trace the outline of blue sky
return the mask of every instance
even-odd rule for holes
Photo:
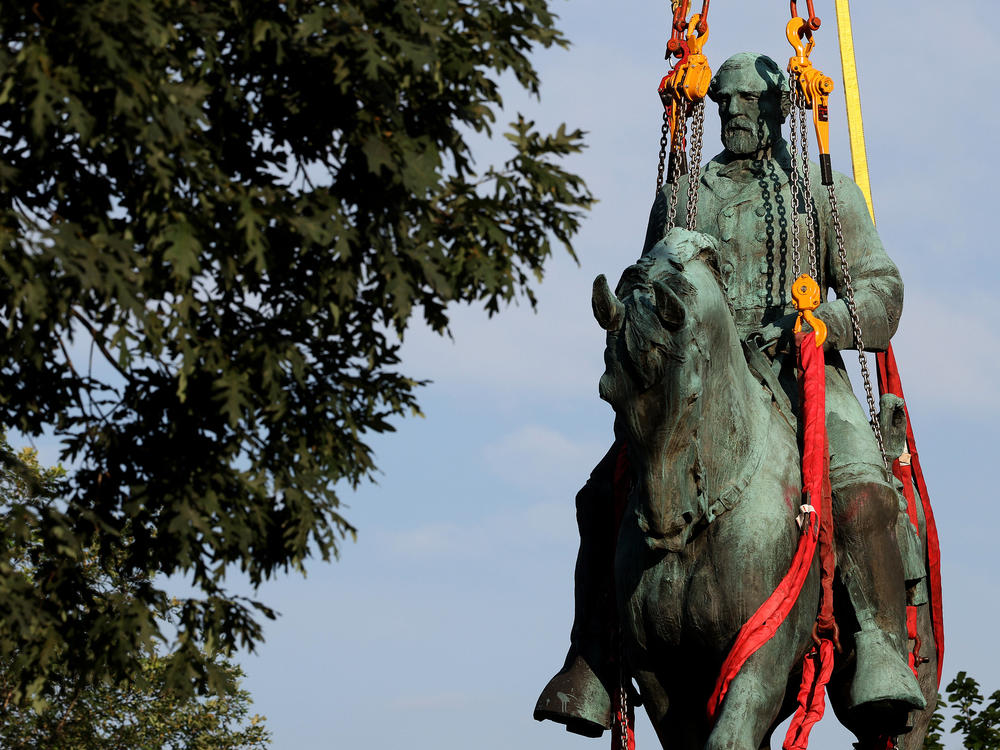
[[[588,131],[586,153],[571,161],[599,199],[575,242],[581,265],[556,256],[538,290],[537,313],[522,303],[489,320],[479,309],[455,308],[452,341],[414,328],[404,344],[404,372],[434,381],[420,396],[425,417],[401,421],[397,433],[373,441],[382,473],[378,483],[344,495],[348,517],[360,530],[358,542],[345,544],[340,562],[311,565],[308,578],[288,577],[264,586],[260,597],[281,612],[259,653],[241,658],[257,711],[266,715],[278,750],[354,747],[519,750],[607,747],[608,737],[591,741],[530,719],[537,693],[561,663],[568,643],[576,540],[573,496],[611,440],[612,411],[596,394],[605,338],[590,313],[590,284],[598,272],[614,279],[640,252],[654,189],[660,118],[656,87],[663,74],[669,3],[644,0],[552,2],[573,48],[536,55],[543,85],[540,104],[507,87],[507,120],[521,110],[549,128],[562,122]],[[895,349],[940,530],[945,590],[946,679],[966,668],[990,691],[1000,688],[1000,658],[991,645],[1000,589],[996,579],[1000,513],[989,481],[996,421],[1000,414],[998,336],[991,319],[999,264],[993,253],[993,163],[987,137],[998,122],[993,62],[1000,57],[1000,41],[983,24],[995,7],[984,1],[856,3],[854,23],[874,198],[880,233],[906,284],[906,302]],[[783,65],[792,52],[784,37],[788,3],[713,2],[707,54],[714,68],[737,51],[764,51]],[[850,174],[833,1],[815,0],[823,22],[812,61],[839,82],[831,101],[833,166]],[[814,733],[813,748],[848,747],[831,714]],[[717,116],[709,106],[704,158],[720,151]],[[639,748],[658,747],[644,715],[639,719]],[[503,144],[483,144],[481,164],[504,158]]]

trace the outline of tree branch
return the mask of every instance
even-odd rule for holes
[[[129,372],[123,369],[110,354],[98,332],[89,321],[75,309],[71,309],[71,315],[85,327],[91,336],[92,340],[112,367],[130,383],[134,382],[134,379]]]

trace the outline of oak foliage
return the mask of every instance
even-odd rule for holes
[[[540,48],[566,45],[545,0],[105,0],[0,2],[0,422],[26,436],[57,435],[70,471],[60,492],[1,502],[0,524],[11,545],[36,544],[35,579],[27,581],[16,564],[0,561],[0,657],[18,652],[25,696],[57,654],[68,655],[74,671],[92,676],[135,673],[169,606],[163,576],[184,577],[194,593],[180,601],[169,679],[205,686],[213,676],[199,644],[223,652],[261,640],[260,617],[274,615],[263,603],[232,595],[225,574],[237,567],[254,586],[317,555],[327,560],[354,529],[341,513],[337,492],[370,478],[375,466],[365,435],[392,430],[392,418],[417,411],[416,382],[399,370],[398,341],[413,315],[445,333],[450,302],[479,302],[491,315],[516,296],[528,296],[555,244],[568,248],[591,196],[581,179],[559,166],[561,158],[582,148],[580,131],[541,132],[520,116],[506,131],[511,158],[495,167],[474,163],[470,139],[494,135],[502,76],[537,94],[540,80],[528,56]],[[95,584],[109,574],[130,583],[127,598]]]

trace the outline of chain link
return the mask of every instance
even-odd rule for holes
[[[621,750],[629,750],[628,741],[628,697],[626,687],[626,678],[624,648],[623,640],[620,628],[617,636],[618,654],[619,678],[619,729]]]
[[[799,177],[800,144],[798,133],[798,120],[795,113],[796,102],[795,89],[796,83],[793,79],[791,99],[793,110],[789,119],[791,167],[790,180],[792,223],[790,235],[791,247],[791,277],[795,278],[800,274],[801,262],[801,245],[799,229],[799,203],[802,190]],[[802,205],[807,205],[803,198]]]
[[[700,183],[702,145],[703,141],[705,104],[701,99],[694,107],[692,116],[690,152],[688,172],[687,219],[687,230],[697,231],[698,194]]]
[[[671,156],[673,168],[673,180],[670,186],[670,192],[667,216],[664,228],[664,234],[675,226],[678,201],[678,194],[683,153],[683,146],[686,130],[686,118],[678,116],[676,128],[671,146]]]
[[[814,220],[817,215],[815,199],[812,193],[808,155],[808,140],[804,98],[799,91],[798,81],[793,78],[790,82],[792,110],[789,123],[790,127],[792,173],[790,177],[794,215],[794,223],[791,243],[793,274],[797,274],[801,260],[799,230],[799,196],[801,196],[807,224],[807,234],[810,274],[818,282],[819,258]],[[834,185],[828,185],[828,190],[832,219],[836,237],[838,255],[844,279],[844,298],[850,316],[869,412],[869,423],[874,433],[883,465],[889,467],[870,375],[854,293],[853,281],[850,271],[842,225]],[[800,184],[798,173],[801,165],[802,177]]]
[[[807,236],[810,276],[814,279],[818,279],[818,256],[817,239],[814,224],[814,219],[817,215],[815,201],[811,187],[811,170],[808,158],[808,130],[806,118],[806,103],[796,85],[795,91],[798,100],[794,113],[798,118],[801,143],[803,191],[805,196]]]
[[[883,437],[877,415],[877,409],[860,326],[860,321],[855,301],[853,283],[846,252],[845,243],[834,186],[830,184],[828,188],[832,217],[837,240],[839,258],[844,278],[845,300],[850,316],[869,410],[870,424],[875,435],[883,465],[888,469],[889,465],[887,460]]]
[[[806,216],[810,275],[818,281],[818,253],[814,219],[817,215],[815,199],[812,193],[808,155],[808,140],[804,98],[800,94],[796,79],[792,81],[790,129],[792,166],[791,185],[795,221],[792,238],[792,253],[793,273],[798,273],[800,260],[800,241],[798,229],[798,208],[800,195]],[[883,437],[877,415],[877,410],[854,293],[853,280],[850,272],[839,209],[833,185],[829,185],[828,191],[839,259],[844,277],[844,299],[849,312],[869,411],[869,422],[874,433],[883,464],[888,468]],[[798,173],[800,166],[802,171],[800,184]]]
[[[620,713],[619,717],[620,727],[620,744],[622,750],[629,750],[628,737],[628,725],[627,716],[628,704],[627,693],[624,682],[624,675],[622,675],[620,686]]]
[[[669,115],[665,107],[664,109],[661,133],[657,175],[657,195],[661,191],[664,183],[665,168],[667,151],[669,143]]]

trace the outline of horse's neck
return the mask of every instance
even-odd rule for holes
[[[653,451],[638,461],[645,484],[641,496],[646,500],[639,511],[640,527],[666,549],[678,552],[687,543],[693,524],[706,515],[710,521],[720,504],[730,508],[752,479],[768,444],[768,412],[762,391],[750,374],[733,330],[731,339],[714,346],[699,383],[691,382],[692,389],[685,399],[683,387],[675,402],[680,410],[662,428],[666,443],[638,440],[633,450]]]
[[[752,471],[754,467],[748,465],[760,451],[769,437],[770,412],[768,402],[763,391],[750,372],[734,332],[724,351],[724,356],[714,357],[704,377],[699,435],[701,446],[701,459],[704,464],[705,476],[716,478],[708,491],[723,491],[746,471]]]

